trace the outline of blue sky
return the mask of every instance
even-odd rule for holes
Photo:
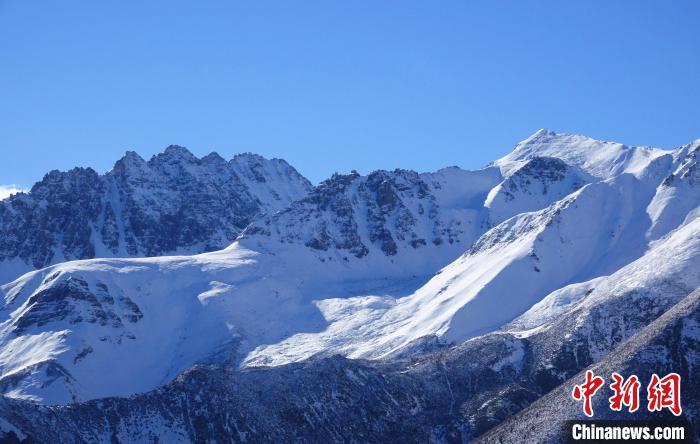
[[[427,172],[450,164],[475,169],[511,150],[515,143],[542,127],[637,145],[672,147],[700,137],[700,2],[694,1],[380,1],[223,2],[161,1],[0,1],[0,184],[30,185],[50,169],[67,169],[80,164],[104,172],[129,148],[147,157],[171,144],[184,145],[200,156],[214,150],[226,157],[245,150],[286,159],[314,182],[337,171],[409,168]]]

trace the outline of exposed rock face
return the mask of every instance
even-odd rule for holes
[[[68,318],[69,324],[77,324],[82,322],[97,323],[103,326],[109,324],[113,327],[124,327],[123,319],[127,322],[137,322],[143,315],[138,306],[126,296],[120,296],[117,300],[109,294],[106,286],[100,285],[96,293],[92,293],[87,283],[79,278],[70,277],[54,285],[46,288],[32,296],[29,302],[30,307],[18,321],[15,325],[17,334],[21,334],[29,327],[33,326],[40,327],[50,322],[60,321]],[[114,312],[113,308],[115,305],[125,311],[121,317]]]
[[[68,260],[102,257],[158,256],[166,254],[206,252],[226,247],[258,215],[279,210],[312,190],[311,184],[283,160],[268,160],[256,155],[242,154],[227,162],[214,152],[200,160],[183,147],[171,146],[147,162],[133,152],[129,152],[104,176],[89,168],[76,168],[67,172],[52,171],[33,187],[28,194],[19,194],[0,202],[0,266],[7,271],[0,273],[0,281],[5,282],[18,275],[17,270],[2,264],[16,259],[25,264],[22,271]]]
[[[497,172],[485,170],[476,174],[453,168],[451,176],[444,180],[445,171],[429,174],[420,174],[408,170],[377,171],[363,177],[354,171],[346,175],[336,174],[316,187],[306,198],[292,204],[289,208],[251,225],[243,234],[243,238],[269,237],[273,242],[301,244],[319,251],[335,250],[360,258],[371,254],[392,257],[404,250],[417,250],[454,244],[454,251],[464,250],[485,229],[484,199],[488,191],[501,178]],[[457,194],[467,194],[472,199],[454,204],[440,195],[443,186],[454,187]],[[466,190],[458,190],[463,185]]]
[[[563,198],[577,190],[584,185],[593,181],[592,177],[575,167],[570,166],[560,159],[545,157],[533,157],[525,162],[523,166],[516,170],[489,193],[485,205],[490,211],[490,224],[495,225],[517,214],[541,209]]]
[[[28,195],[22,194],[15,195],[0,203],[0,259],[5,260],[17,257],[37,268],[41,268],[56,259],[65,258],[95,257],[95,246],[91,239],[92,231],[91,225],[97,221],[101,211],[101,200],[105,190],[105,183],[95,171],[89,168],[76,168],[68,172],[53,171],[47,174],[42,181],[34,185]],[[56,258],[58,250],[60,257]]]

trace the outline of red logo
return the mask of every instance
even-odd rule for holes
[[[681,401],[681,376],[676,373],[670,373],[661,379],[657,374],[653,374],[647,388],[647,408],[649,412],[661,411],[666,408],[676,416],[680,416],[682,412]],[[639,392],[641,385],[640,380],[636,375],[632,375],[627,379],[614,371],[611,376],[613,380],[609,387],[613,393],[608,399],[610,409],[614,411],[622,411],[623,407],[627,407],[628,412],[632,413],[638,411],[640,404]],[[595,375],[590,369],[585,372],[585,379],[583,383],[573,387],[572,396],[576,401],[583,401],[583,413],[589,417],[593,417],[592,398],[604,384],[604,378]]]

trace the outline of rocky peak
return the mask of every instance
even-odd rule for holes
[[[677,176],[682,180],[686,180],[690,185],[694,186],[700,184],[700,169],[699,165],[700,161],[700,140],[695,140],[689,147],[686,155],[675,174]]]
[[[552,180],[560,179],[569,167],[565,162],[557,158],[536,156],[530,159],[522,168],[518,170],[516,174],[521,175],[526,175],[534,177],[545,177]]]
[[[257,156],[250,155],[240,156],[241,155],[235,157],[231,162],[233,166],[238,172],[241,175],[258,183],[265,183],[267,179],[261,159]]]
[[[358,258],[371,255],[392,257],[405,252],[446,245],[450,249],[466,248],[473,234],[472,229],[462,225],[471,225],[473,215],[441,213],[437,199],[423,176],[413,171],[402,170],[388,171],[379,170],[362,177],[356,170],[348,174],[335,174],[321,183],[305,198],[279,213],[255,223],[243,233],[241,240],[269,238],[271,244],[282,243],[295,243],[304,245],[320,252],[335,252],[342,257],[347,253]],[[329,258],[327,254],[320,254],[322,260]]]
[[[41,268],[57,260],[68,260],[94,256],[94,246],[91,242],[91,222],[96,219],[101,209],[101,196],[106,189],[100,176],[92,168],[75,168],[67,172],[51,171],[39,182],[35,184],[27,195],[20,196],[16,195],[0,203],[0,261],[17,258],[34,268]],[[0,267],[0,278],[5,278]]]
[[[214,165],[218,167],[222,167],[226,165],[226,160],[222,157],[216,152],[212,152],[201,158],[201,162],[206,165]]]
[[[173,159],[189,161],[194,161],[198,160],[187,148],[179,145],[170,145],[166,147],[163,153],[157,154],[154,157],[157,159]]]
[[[146,162],[139,154],[134,151],[127,151],[123,157],[116,162],[110,173],[123,176],[128,175],[132,175],[146,168]]]
[[[324,188],[341,190],[358,178],[362,176],[355,170],[353,170],[348,174],[342,174],[337,172],[333,173],[331,177],[321,182],[318,188],[320,189]]]
[[[572,167],[560,159],[549,157],[542,157],[538,156],[527,160],[525,164],[504,180],[504,183],[511,193],[519,189],[531,194],[539,191],[543,194],[547,194],[548,190],[552,184],[565,181],[568,176],[572,176],[572,186],[565,191],[571,192],[588,182],[595,180],[578,168]],[[536,184],[541,185],[541,190],[534,190],[530,186]]]
[[[688,216],[695,213],[699,205],[700,171],[700,141],[696,141],[678,149],[674,152],[673,161],[670,168],[665,169],[665,177],[657,189],[656,194],[646,209],[652,223],[647,235],[648,239],[658,239],[683,222],[691,220]]]
[[[86,191],[84,188],[92,185],[99,181],[99,174],[91,168],[76,167],[66,172],[57,170],[53,170],[46,174],[41,181],[34,184],[29,193],[37,193],[45,196],[48,194],[59,192],[77,192]]]
[[[177,176],[190,175],[201,166],[201,161],[187,149],[181,146],[175,145],[170,145],[161,153],[154,155],[147,163],[149,170],[158,170],[163,174],[170,176]]]
[[[275,158],[269,160],[261,156],[249,153],[243,153],[235,156],[228,164],[229,170],[247,184],[248,190],[254,199],[265,203],[267,212],[276,212],[287,206],[291,202],[307,195],[313,188],[310,182],[284,160]]]
[[[558,201],[594,180],[591,176],[557,158],[537,156],[529,159],[519,168],[512,172],[497,186],[491,190],[484,205],[490,210],[489,220],[493,226],[516,214],[542,209]]]
[[[271,180],[285,179],[300,180],[306,184],[304,186],[310,190],[312,186],[297,170],[284,160],[276,158],[268,159],[262,156],[251,153],[236,154],[230,162],[230,164],[234,171],[241,176],[253,181],[260,183],[265,183]]]
[[[132,151],[127,152],[108,173],[101,175],[90,168],[75,168],[67,172],[51,171],[24,196],[14,196],[0,202],[0,262],[19,259],[21,264],[11,267],[0,266],[0,284],[24,272],[64,260],[122,256],[156,256],[176,252],[200,253],[226,247],[259,214],[275,211],[306,195],[311,187],[310,183],[284,161],[251,155],[236,157],[249,160],[253,164],[244,175],[242,170],[213,153],[200,160],[185,148],[173,144],[147,161]]]
[[[262,162],[268,159],[258,154],[250,152],[244,152],[242,153],[238,153],[233,156],[232,161],[238,162],[242,162],[246,161],[251,162]]]
[[[545,128],[541,128],[534,133],[522,142],[523,145],[535,143],[539,143],[551,140],[557,137],[559,135],[555,132]]]
[[[316,187],[312,191],[304,201],[318,205],[321,210],[325,210],[331,207],[332,203],[339,199],[344,198],[344,195],[352,183],[360,177],[359,173],[354,170],[349,174],[334,173],[330,178],[323,181]]]

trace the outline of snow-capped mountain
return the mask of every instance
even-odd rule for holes
[[[100,175],[90,168],[76,168],[67,172],[51,171],[26,194],[18,194],[0,202],[0,282],[5,283],[29,270],[68,260],[102,257],[131,257],[197,253],[225,248],[258,214],[277,211],[310,192],[311,184],[285,161],[277,159],[268,160],[254,154],[240,154],[228,162],[214,152],[200,159],[183,147],[171,146],[147,161],[134,152],[127,152],[107,174]]]
[[[673,153],[666,150],[647,147],[630,147],[619,143],[600,141],[582,135],[560,134],[545,129],[541,129],[528,138],[518,144],[512,152],[493,163],[507,175],[515,169],[534,157],[552,157],[562,160],[568,165],[579,168],[589,174],[600,179],[606,179],[626,173],[637,175],[641,174],[653,161],[662,156],[670,157]]]
[[[652,224],[648,208],[657,198],[658,184],[668,181],[668,175],[679,162],[669,162],[681,149],[664,154],[656,153],[643,167],[605,179],[598,179],[557,159],[540,157],[527,141],[515,148],[532,154],[516,168],[508,169],[506,177],[489,192],[481,210],[482,220],[497,220],[510,205],[524,210],[481,235],[466,252],[424,283],[397,298],[395,294],[336,298],[317,302],[319,309],[330,324],[320,332],[300,332],[279,343],[262,346],[249,353],[244,362],[248,365],[272,365],[304,359],[318,353],[340,353],[355,358],[378,358],[396,353],[435,334],[445,342],[460,342],[495,329],[518,316],[551,292],[569,284],[608,275],[643,255],[655,240],[677,226],[670,225],[651,236],[649,229]],[[556,150],[535,137],[529,139],[548,154],[557,154]],[[689,192],[689,207],[700,205],[700,195],[697,188]],[[562,150],[560,142],[551,132],[538,132],[552,139],[557,150]],[[504,190],[513,190],[511,200],[493,198],[504,195]],[[624,148],[630,154],[622,157],[624,162],[635,155],[632,149]],[[572,136],[561,136],[566,141]]]
[[[276,344],[293,334],[326,330],[331,319],[328,311],[345,298],[366,299],[370,310],[381,310],[382,303],[372,303],[379,293],[386,300],[408,293],[470,245],[481,225],[482,213],[477,206],[500,178],[495,170],[471,173],[453,168],[425,175],[401,171],[373,173],[364,178],[356,174],[331,178],[288,208],[251,225],[233,245],[222,251],[190,256],[131,259],[99,259],[62,263],[27,274],[2,288],[6,303],[1,312],[7,316],[0,326],[0,343],[7,344],[8,355],[0,375],[0,384],[8,395],[56,403],[141,392],[166,382],[191,366],[217,353],[217,360],[244,356],[261,345]],[[324,223],[331,228],[326,245],[314,243]],[[292,359],[302,359],[305,355],[295,350]]]
[[[26,274],[0,288],[0,390],[8,397],[57,404],[153,391],[125,402],[155,418],[181,417],[174,404],[199,394],[206,378],[244,391],[297,374],[308,399],[349,384],[361,393],[356,377],[374,391],[391,395],[375,401],[400,419],[418,415],[416,436],[473,438],[612,351],[700,285],[700,191],[697,165],[698,141],[672,151],[632,147],[541,130],[516,146],[515,151],[482,170],[470,172],[454,167],[423,174],[402,170],[336,175],[288,203],[248,223],[234,243],[223,250],[190,256],[85,260],[62,263]],[[368,434],[368,428],[394,429],[351,414],[355,402],[339,401],[348,411],[326,398],[321,406],[283,404],[274,425],[257,422],[251,436],[310,439],[278,434],[291,426],[284,409],[292,409],[297,417],[346,418],[349,426]],[[250,419],[255,408],[270,408],[263,399],[244,406],[224,394],[225,404],[197,400],[200,409],[228,409]],[[81,407],[98,429],[113,408],[94,402]],[[115,424],[108,433],[124,433],[134,441],[135,429]],[[186,371],[199,363],[212,367],[202,378]],[[179,166],[164,174],[177,182],[182,173]],[[60,410],[66,421],[77,421],[76,411]],[[334,354],[371,360],[320,359]],[[236,427],[223,417],[217,427]],[[158,418],[148,430],[158,436]],[[196,439],[183,428],[183,441]],[[273,195],[258,191],[258,202]],[[236,177],[256,177],[236,169]],[[331,380],[313,380],[326,373]],[[370,384],[362,375],[376,375]],[[402,401],[389,409],[390,399]],[[325,429],[331,439],[342,439]]]

